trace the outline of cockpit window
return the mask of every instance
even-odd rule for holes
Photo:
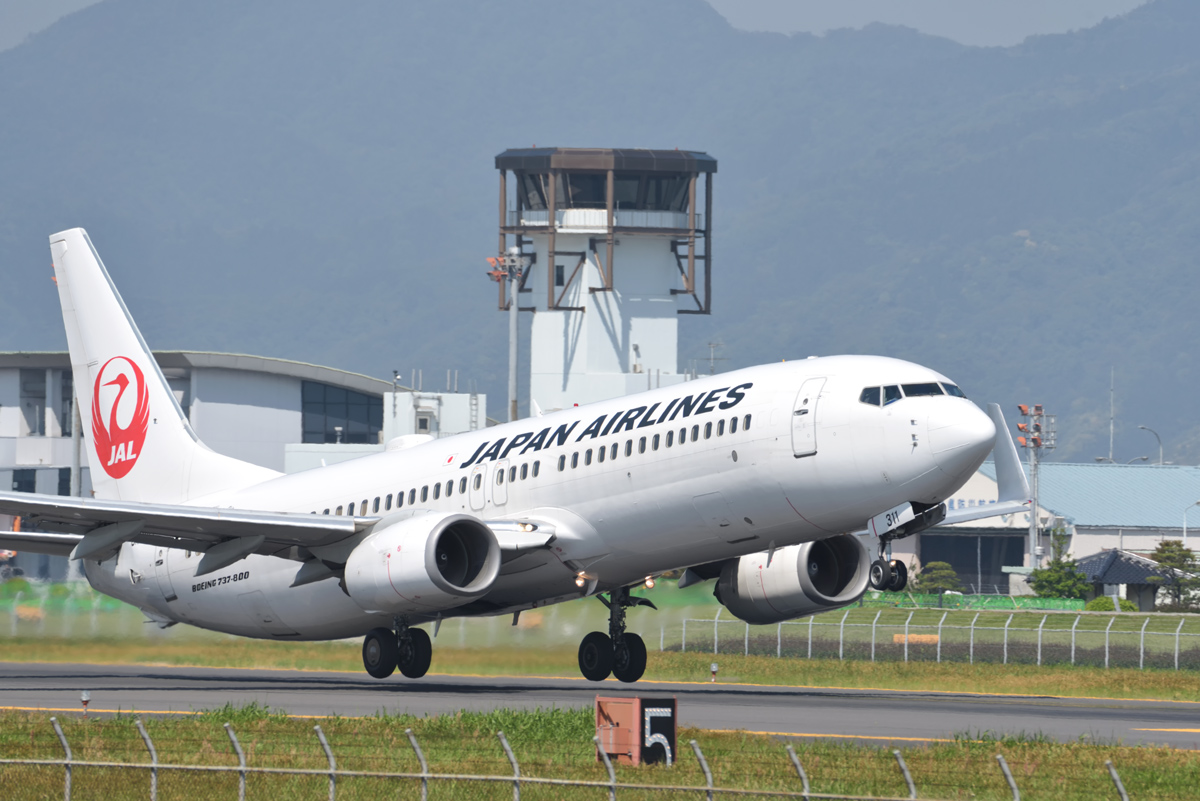
[[[930,383],[908,384],[903,385],[904,395],[907,397],[914,397],[943,395],[944,393],[940,385],[937,383]]]
[[[880,406],[880,387],[870,387],[863,389],[860,395],[860,402],[876,406]]]
[[[902,397],[899,386],[891,385],[883,388],[884,392],[884,404],[885,406],[901,399]]]
[[[956,397],[965,398],[967,397],[963,391],[957,386],[953,384],[943,382],[942,385],[948,395]]]

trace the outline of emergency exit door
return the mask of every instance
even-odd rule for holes
[[[825,382],[826,378],[811,378],[804,382],[795,400],[792,417],[792,439],[794,456],[798,458],[813,455],[817,452],[816,429],[816,415],[819,396]]]

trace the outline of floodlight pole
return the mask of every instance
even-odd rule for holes
[[[1187,515],[1191,508],[1200,505],[1200,501],[1196,501],[1185,508],[1183,517],[1182,540],[1182,544],[1185,549],[1187,546],[1188,524]]]
[[[1149,427],[1139,424],[1138,429],[1145,430],[1151,433],[1155,436],[1159,450],[1159,456],[1158,465],[1164,465],[1163,452],[1163,448],[1161,439],[1158,433]]]

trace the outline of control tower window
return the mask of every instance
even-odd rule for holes
[[[566,177],[567,190],[566,203],[564,204],[556,198],[560,205],[565,205],[572,208],[606,208],[606,176],[602,174],[576,173],[568,173]]]
[[[915,397],[943,395],[943,391],[939,383],[931,383],[907,384],[902,386],[906,397]]]

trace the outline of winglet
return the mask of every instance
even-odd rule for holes
[[[988,412],[996,428],[996,437],[993,451],[998,489],[998,502],[1014,501],[1027,502],[1031,497],[1031,491],[1014,443],[999,405],[995,403],[988,403]]]

